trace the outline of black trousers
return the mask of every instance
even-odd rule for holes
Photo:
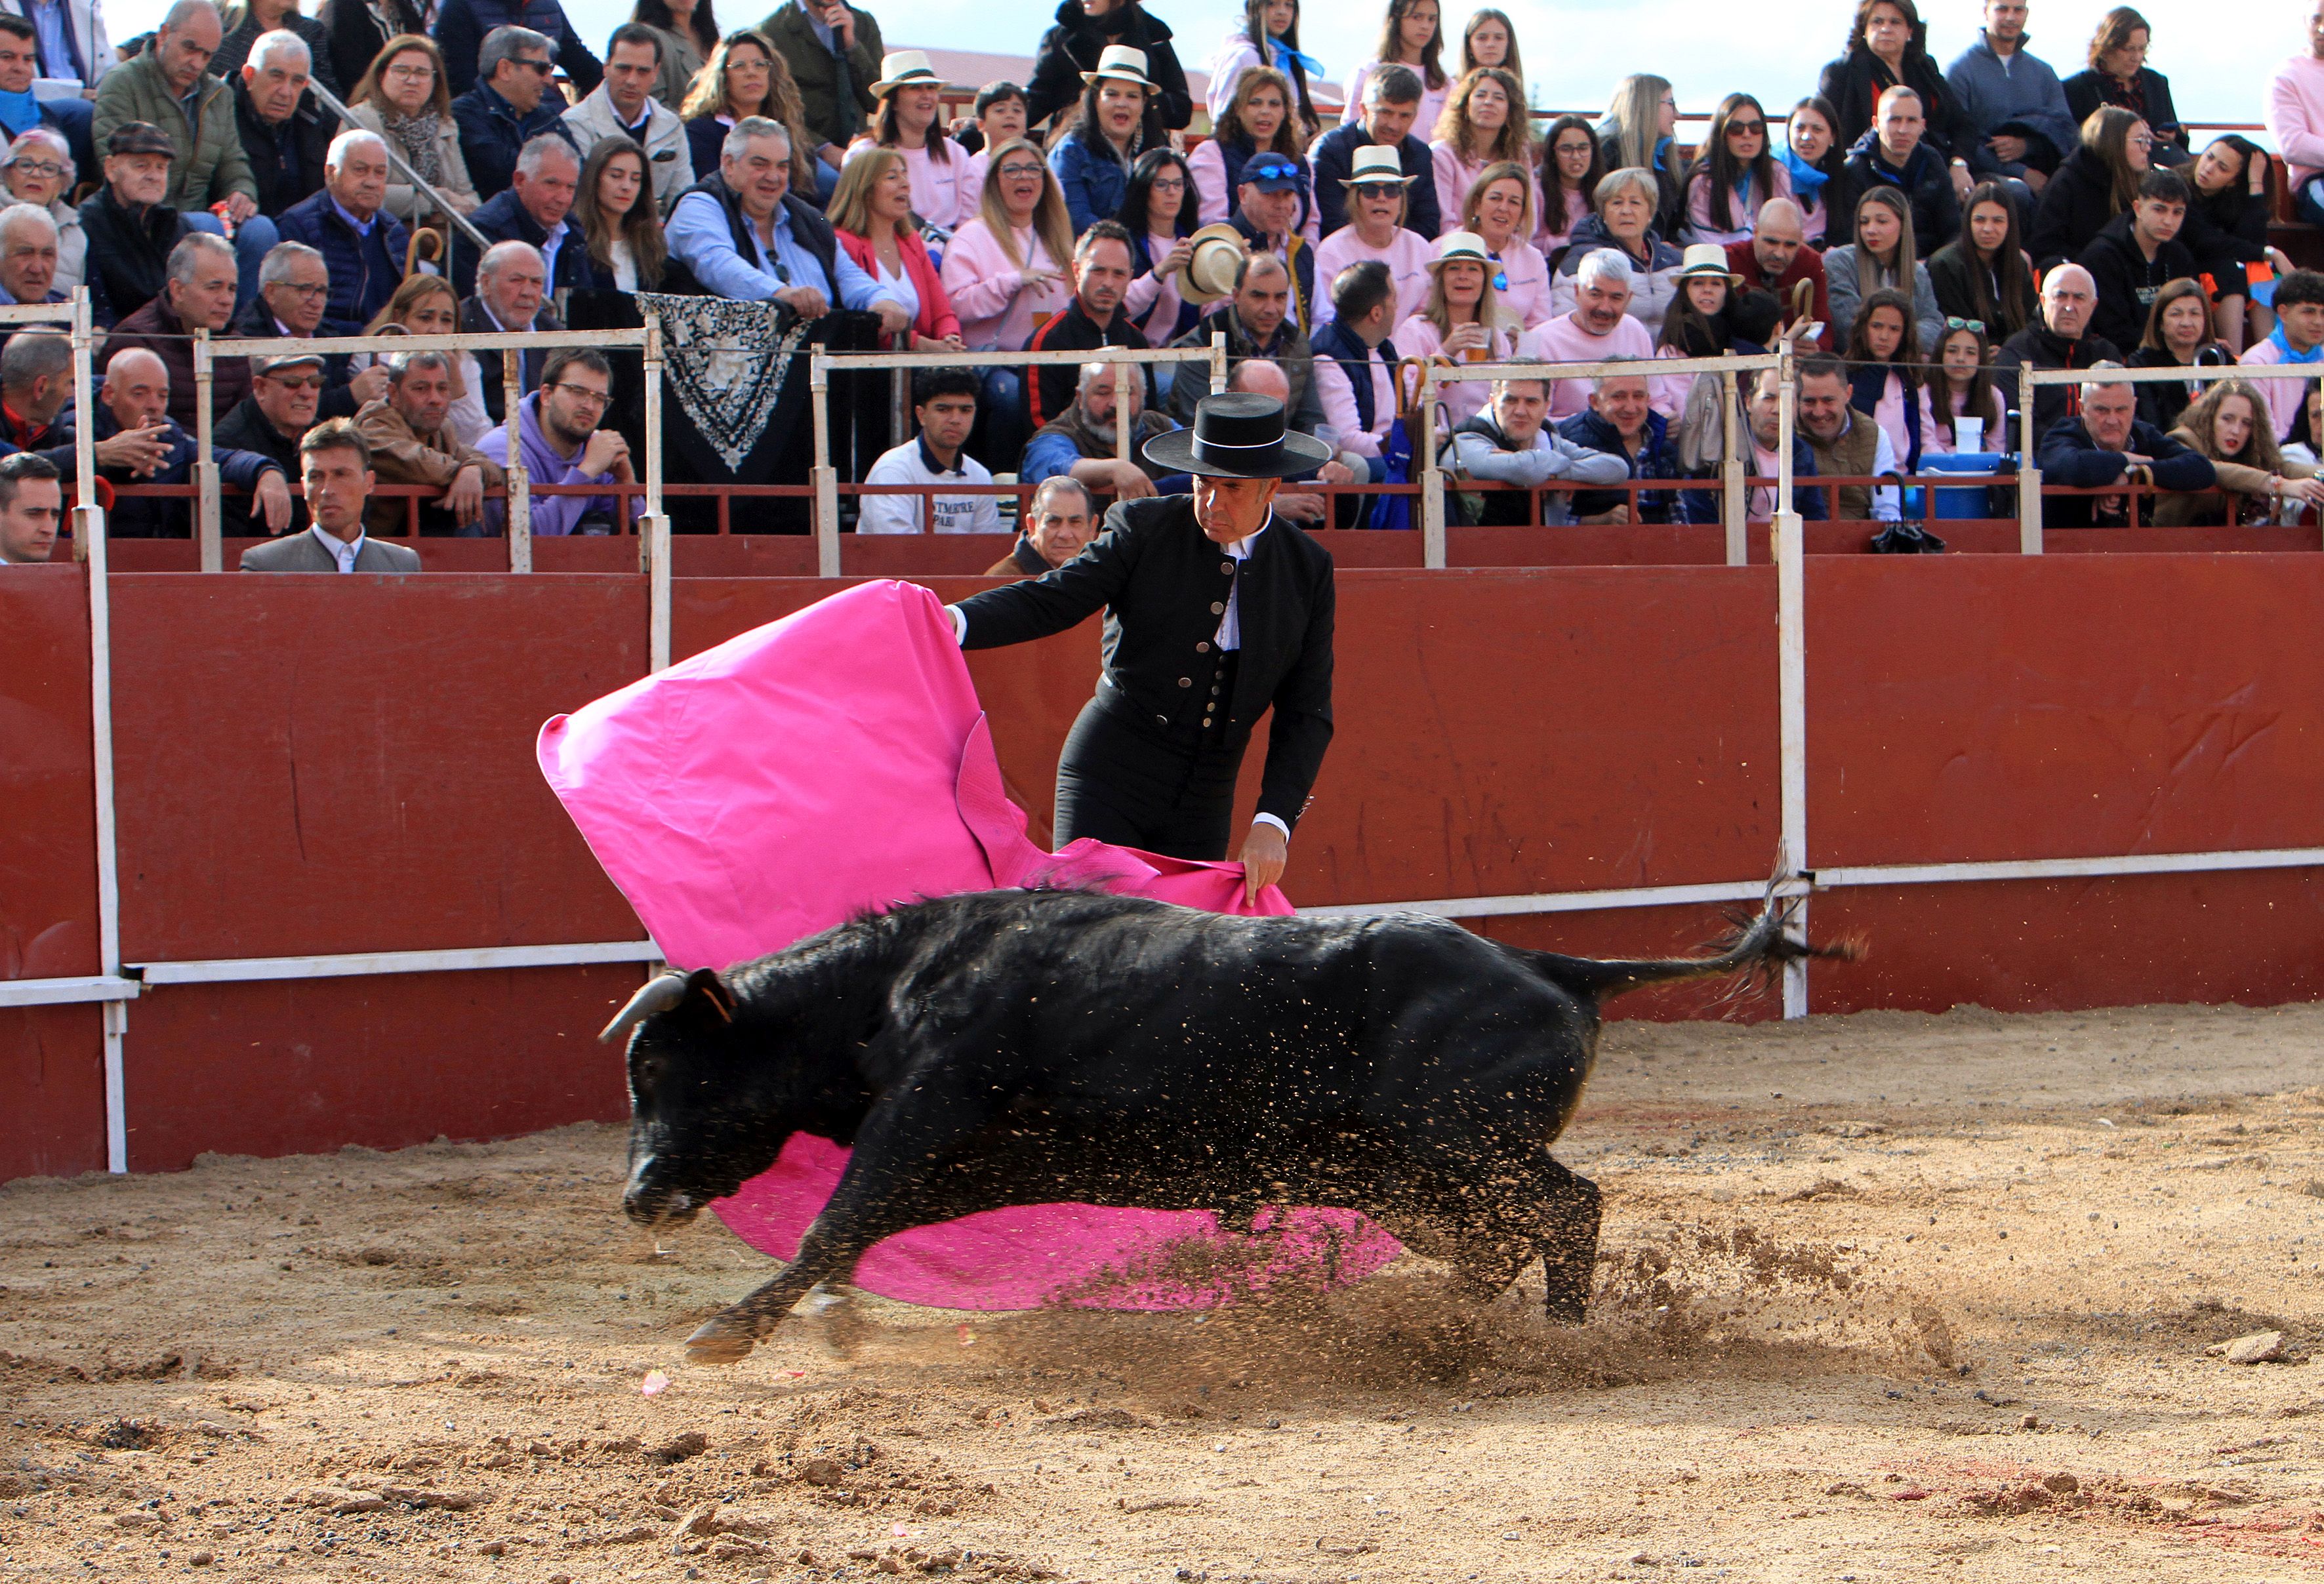
[[[1189,861],[1221,861],[1230,857],[1235,785],[1249,733],[1186,737],[1157,727],[1111,685],[1101,683],[1094,698],[1083,709],[1064,747],[1058,769],[1055,824],[1056,846],[1084,837]]]

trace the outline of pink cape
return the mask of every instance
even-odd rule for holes
[[[601,862],[673,965],[724,967],[779,950],[859,913],[926,897],[1035,883],[1092,885],[1220,912],[1286,915],[1293,908],[1273,887],[1246,909],[1240,864],[1185,862],[1083,839],[1051,855],[1028,839],[1025,814],[1008,798],[982,712],[943,605],[924,587],[891,581],[859,585],[546,723],[537,748],[543,772]],[[1328,1284],[1355,1280],[1395,1258],[1400,1246],[1363,1217],[1345,1211],[1292,1209],[1253,1236],[1223,1231],[1210,1211],[1162,1212],[1058,1203],[991,1211],[887,1238],[860,1260],[855,1285],[881,1295],[943,1308],[1018,1309],[1057,1302],[1131,1309],[1206,1305],[1286,1279]],[[760,1250],[786,1260],[840,1178],[849,1153],[829,1140],[794,1134],[771,1168],[714,1207],[730,1228]]]

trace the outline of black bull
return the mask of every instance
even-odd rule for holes
[[[862,918],[724,973],[664,974],[641,990],[604,1033],[626,1033],[633,1116],[625,1211],[649,1225],[686,1220],[769,1166],[794,1130],[853,1146],[852,1162],[791,1262],[775,1279],[705,1323],[688,1341],[696,1361],[736,1360],[818,1282],[848,1279],[865,1249],[899,1230],[1008,1205],[1058,1202],[1216,1211],[1231,1225],[1269,1202],[1353,1208],[1455,1268],[1469,1290],[1498,1294],[1537,1255],[1545,1263],[1552,1322],[1582,1322],[1599,1239],[1600,1192],[1549,1154],[1574,1111],[1594,1061],[1603,999],[1652,982],[1771,969],[1812,949],[1787,938],[1774,904],[1718,956],[1608,962],[1517,949],[1420,915],[1337,919],[1231,917],[1100,893],[1032,890],[957,895]]]

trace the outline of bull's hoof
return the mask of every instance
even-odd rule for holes
[[[699,1365],[723,1365],[737,1363],[747,1358],[755,1346],[756,1337],[748,1321],[717,1316],[706,1322],[688,1337],[686,1346],[688,1363]]]

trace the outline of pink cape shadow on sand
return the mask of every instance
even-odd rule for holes
[[[537,744],[541,770],[608,874],[674,965],[724,967],[766,954],[863,912],[918,898],[1032,884],[1098,887],[1223,913],[1290,914],[1290,903],[1273,887],[1246,908],[1240,864],[1186,862],[1084,839],[1049,854],[1027,837],[1025,814],[1008,797],[983,714],[942,603],[921,586],[886,580],[857,585],[547,723]],[[1401,1245],[1358,1212],[1311,1208],[1263,1211],[1255,1235],[1225,1230],[1211,1211],[1164,1211],[1055,1203],[995,1210],[893,1235],[861,1259],[854,1285],[883,1297],[942,1308],[1008,1311],[1052,1303],[1124,1309],[1204,1308],[1281,1283],[1323,1287],[1356,1281],[1396,1258]],[[786,1261],[840,1179],[849,1151],[826,1139],[795,1133],[773,1165],[713,1208],[752,1248]]]

